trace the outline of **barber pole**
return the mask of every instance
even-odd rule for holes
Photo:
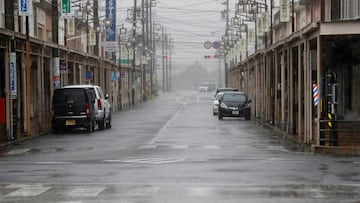
[[[316,83],[313,83],[313,102],[314,106],[317,106],[319,101],[318,98],[318,88]]]

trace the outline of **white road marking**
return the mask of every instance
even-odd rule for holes
[[[142,197],[149,196],[156,196],[160,188],[161,187],[150,186],[146,186],[144,187],[136,188],[126,191],[126,196],[144,196]]]
[[[86,186],[88,187],[78,187],[72,190],[68,193],[66,194],[67,196],[76,197],[94,197],[96,196],[104,190],[107,188],[103,187],[99,187],[95,186],[94,187],[90,187]]]
[[[157,134],[161,134],[162,132],[163,131],[169,126],[171,122],[172,122],[179,116],[180,112],[181,111],[177,111],[172,117],[171,119],[167,121],[167,122],[157,133]],[[155,138],[151,141],[149,145],[153,145],[155,142],[157,138],[157,136],[155,136]]]
[[[186,160],[187,159],[181,159],[163,158],[136,158],[134,159],[129,159],[111,160],[103,160],[103,162],[116,163],[126,163],[143,164],[158,164],[175,163],[182,162]]]
[[[157,145],[142,145],[144,146],[140,146],[139,149],[156,149],[157,147]]]
[[[175,149],[189,149],[189,146],[187,145],[171,145],[170,148]]]
[[[217,145],[208,145],[203,147],[205,149],[220,149],[221,147]]]
[[[52,165],[61,164],[72,164],[72,162],[47,162],[43,161],[45,162],[33,162],[31,163],[38,164],[54,164]]]
[[[22,149],[18,149],[12,150],[4,154],[9,155],[17,155],[22,154],[28,152],[32,150],[31,148],[26,148]]]
[[[19,196],[24,197],[33,197],[37,196],[46,191],[50,189],[50,187],[36,186],[31,186],[27,185],[29,186],[24,186],[17,190],[13,192],[6,195],[4,196],[9,197],[15,197]]]

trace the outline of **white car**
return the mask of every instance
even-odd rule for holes
[[[199,92],[207,92],[208,90],[208,86],[199,86]]]
[[[219,92],[219,93],[215,95],[213,103],[213,115],[217,115],[218,114],[219,104],[219,100],[221,96],[223,93],[224,92]]]
[[[111,106],[108,100],[109,95],[103,93],[103,92],[100,86],[94,85],[70,85],[68,86],[64,86],[64,88],[86,88],[93,89],[93,94],[92,96],[95,101],[94,104],[96,123],[97,123],[100,130],[102,130],[106,127],[107,128],[111,128]]]

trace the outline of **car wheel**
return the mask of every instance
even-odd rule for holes
[[[106,128],[110,129],[112,127],[111,122],[111,114],[108,121],[106,124]]]
[[[98,121],[98,125],[100,130],[104,130],[105,126],[105,121],[106,121],[104,117],[102,120]]]
[[[95,131],[96,129],[96,121],[94,119],[92,126],[92,131]]]
[[[54,126],[53,129],[53,133],[55,134],[59,134],[60,132],[60,128],[58,126]]]
[[[223,117],[221,113],[219,111],[218,113],[218,120],[223,120]]]
[[[89,133],[91,133],[94,129],[93,121],[90,121],[87,127],[86,126],[86,131]]]

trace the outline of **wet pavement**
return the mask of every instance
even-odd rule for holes
[[[360,201],[360,157],[329,156],[302,152],[299,147],[274,131],[255,122],[236,118],[226,118],[220,121],[212,113],[212,93],[201,93],[193,91],[161,94],[158,98],[138,105],[131,109],[113,114],[113,129],[88,133],[81,132],[70,132],[59,135],[50,134],[37,137],[0,150],[0,202],[155,202],[355,202]]]

